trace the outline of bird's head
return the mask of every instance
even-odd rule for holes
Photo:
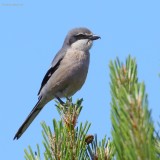
[[[74,49],[85,51],[89,51],[90,47],[91,48],[93,41],[98,39],[101,37],[97,35],[94,35],[89,29],[85,28],[74,28],[76,29],[72,29],[67,35],[64,42],[65,47],[66,45]]]

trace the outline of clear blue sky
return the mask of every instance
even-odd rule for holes
[[[14,135],[37,101],[37,95],[42,79],[48,68],[55,54],[60,48],[67,33],[71,28],[83,26],[91,29],[96,34],[101,35],[101,40],[95,41],[94,45],[91,51],[91,58],[88,76],[85,84],[81,90],[74,95],[74,100],[83,97],[84,99],[83,105],[84,105],[79,121],[85,122],[87,120],[92,123],[89,133],[92,134],[97,133],[100,140],[106,134],[110,136],[111,127],[110,116],[110,103],[111,99],[110,95],[109,78],[109,69],[108,65],[110,60],[114,60],[117,55],[123,62],[129,54],[136,58],[138,65],[138,70],[139,80],[145,82],[146,86],[146,90],[149,95],[149,107],[152,111],[152,115],[155,125],[159,119],[160,111],[160,79],[158,75],[160,71],[160,1],[149,1],[143,0],[127,1],[114,1],[101,0],[97,1],[85,0],[77,1],[71,0],[65,1],[60,0],[56,2],[52,0],[45,1],[33,0],[35,1],[13,0],[0,0],[0,65],[1,81],[0,85],[1,91],[1,101],[0,124],[1,128],[0,137],[1,147],[0,151],[1,159],[5,159],[22,160],[24,156],[24,150],[30,144],[34,149],[37,143],[41,144],[42,139],[40,122],[44,120],[47,124],[51,124],[53,118],[60,119],[56,110],[54,100],[45,107],[26,132],[18,141],[13,141]],[[15,2],[18,6],[12,6]]]

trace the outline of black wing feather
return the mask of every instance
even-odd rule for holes
[[[47,82],[55,71],[56,71],[59,66],[62,59],[62,58],[57,62],[56,66],[55,64],[53,68],[52,66],[47,72],[44,77],[42,81],[41,86],[39,90],[38,95],[39,95],[42,89]]]

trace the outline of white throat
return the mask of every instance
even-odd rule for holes
[[[92,43],[94,43],[90,40],[86,39],[81,39],[79,40],[78,40],[71,44],[71,48],[78,50],[85,51],[90,51],[88,50],[92,47]]]

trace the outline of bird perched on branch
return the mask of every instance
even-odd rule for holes
[[[14,139],[19,139],[42,109],[48,102],[55,98],[57,98],[62,104],[62,100],[60,98],[64,97],[68,97],[71,96],[81,88],[84,83],[86,79],[87,74],[89,65],[90,55],[89,51],[92,46],[93,41],[98,39],[101,38],[97,35],[94,35],[89,29],[85,28],[75,28],[70,31],[67,35],[61,48],[52,61],[50,69],[47,72],[42,81],[40,89],[38,93],[38,101],[37,103],[15,135]]]

